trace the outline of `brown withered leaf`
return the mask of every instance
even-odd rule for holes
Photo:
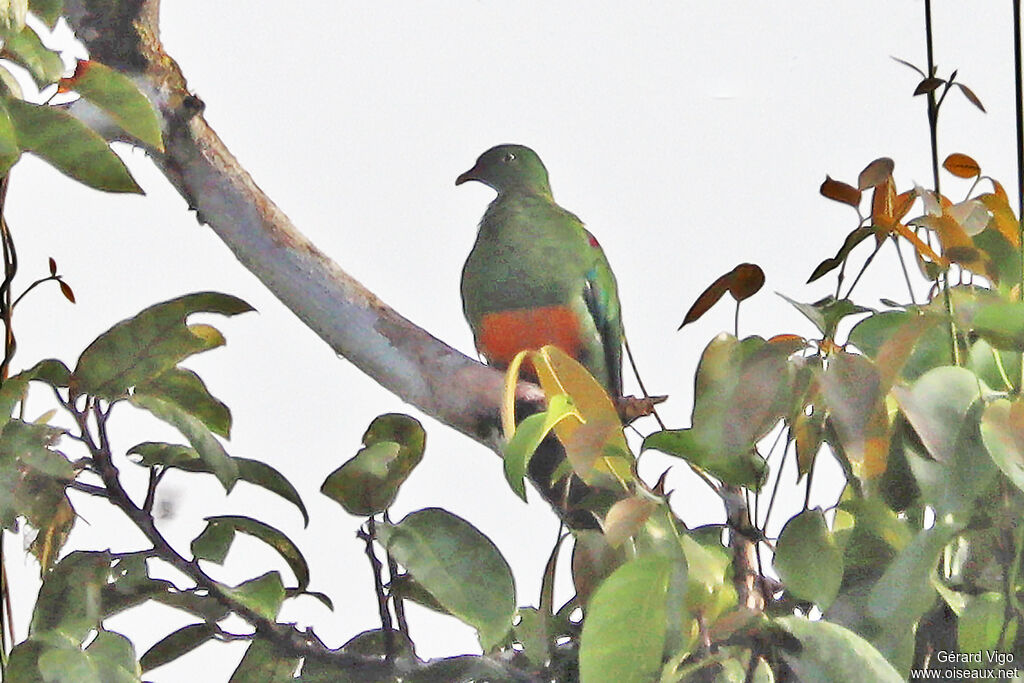
[[[980,100],[969,87],[961,83],[955,83],[956,86],[959,87],[964,96],[983,113],[987,113],[985,108]]]
[[[766,280],[763,270],[755,264],[743,263],[736,266],[730,274],[729,293],[738,301],[742,301],[756,294],[761,288]]]
[[[847,204],[855,208],[858,208],[861,198],[861,191],[846,183],[832,179],[829,175],[825,180],[820,187],[819,191],[821,195],[832,200]]]
[[[616,548],[629,538],[638,533],[652,513],[658,506],[657,502],[645,496],[634,496],[617,502],[609,509],[602,526],[609,547]]]
[[[932,92],[940,86],[946,83],[945,80],[935,77],[929,77],[922,80],[917,86],[913,94],[915,96]]]
[[[62,293],[68,301],[72,303],[76,303],[75,296],[71,287],[61,280],[59,282],[59,286]]]
[[[891,177],[894,169],[894,163],[892,159],[887,157],[881,157],[869,163],[861,172],[858,177],[858,188],[862,191],[869,188],[874,187],[886,181],[886,179]]]
[[[55,261],[52,257],[49,257],[48,262],[50,275],[55,277],[57,270],[57,265]]]
[[[955,176],[968,179],[977,177],[981,173],[981,169],[979,165],[974,159],[967,155],[960,153],[954,153],[947,156],[942,165],[948,171]]]
[[[684,317],[683,321],[677,330],[698,319],[717,303],[726,292],[730,293],[737,302],[741,301],[754,295],[763,286],[765,279],[762,269],[755,264],[743,263],[738,265],[732,270],[718,278],[699,295]]]

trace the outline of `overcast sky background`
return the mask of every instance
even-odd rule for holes
[[[889,55],[924,65],[923,1],[714,3],[422,2],[410,3],[321,2],[296,4],[303,13],[249,0],[179,0],[162,4],[163,41],[206,106],[206,118],[260,185],[311,240],[386,302],[440,338],[471,354],[472,340],[459,301],[459,272],[492,191],[477,183],[455,188],[453,179],[494,143],[519,142],[535,148],[548,166],[556,201],[579,215],[600,239],[617,274],[627,330],[650,391],[672,396],[661,413],[671,427],[688,426],[694,371],[705,343],[732,325],[732,307],[725,302],[693,326],[675,331],[691,301],[711,280],[743,261],[757,262],[768,275],[764,290],[744,306],[740,334],[812,333],[811,326],[773,292],[813,302],[833,289],[835,280],[803,285],[816,263],[833,254],[857,221],[851,210],[817,195],[825,173],[853,183],[864,164],[881,155],[894,157],[899,189],[931,182],[924,99],[910,97],[919,77]],[[334,614],[308,598],[287,603],[281,618],[311,625],[331,647],[378,623],[368,564],[355,535],[359,522],[317,492],[323,478],[357,450],[364,427],[379,413],[412,410],[334,354],[241,266],[208,228],[197,225],[184,202],[140,152],[122,149],[147,197],[108,196],[77,185],[33,158],[19,164],[13,174],[7,215],[19,250],[22,286],[45,274],[47,256],[54,256],[80,302],[69,306],[53,286],[31,296],[17,311],[18,369],[50,356],[72,362],[95,335],[150,304],[193,291],[213,289],[242,296],[260,313],[210,321],[226,333],[228,346],[187,362],[234,411],[231,454],[265,460],[285,473],[301,492],[313,518],[308,530],[293,507],[242,483],[227,499],[211,476],[174,474],[165,478],[163,531],[183,551],[212,514],[250,514],[286,531],[312,564],[312,587],[334,598]],[[534,493],[526,506],[510,492],[493,453],[427,418],[427,455],[399,495],[393,515],[438,505],[470,520],[494,540],[514,568],[521,605],[536,604],[541,574],[557,530],[557,520]],[[939,153],[966,152],[1011,190],[1014,164],[1010,2],[961,3],[935,1],[935,57],[943,77],[955,67],[989,109],[984,116],[954,92],[941,113]],[[123,551],[142,547],[143,540],[105,506],[74,494],[82,518],[69,547]],[[640,469],[653,480],[669,464],[676,508],[690,526],[722,519],[721,506],[676,460],[648,453]],[[156,683],[227,680],[244,647],[213,643],[146,676]],[[409,622],[421,656],[433,657],[475,651],[472,629],[412,607]],[[134,636],[139,653],[192,618],[152,606],[111,620],[108,626]],[[239,537],[225,567],[209,571],[231,583],[287,566],[250,539]],[[19,639],[24,638],[36,586],[37,565],[18,556],[21,538],[7,538]],[[861,304],[876,305],[879,296],[906,299],[895,257],[888,246],[856,294]],[[179,436],[123,406],[112,427],[116,447]],[[813,500],[826,507],[836,500],[835,468],[826,455],[820,463],[834,475],[816,480]],[[53,407],[41,390],[29,397],[30,418]],[[790,495],[773,517],[782,522],[803,498],[786,486]],[[142,496],[142,470],[122,461],[125,478]],[[943,188],[957,200],[969,187],[946,174]],[[558,601],[572,596],[565,580]]]

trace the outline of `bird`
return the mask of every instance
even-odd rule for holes
[[[613,398],[622,396],[622,365],[623,331],[617,283],[602,247],[576,215],[558,205],[552,196],[547,169],[535,151],[520,144],[501,144],[482,153],[473,167],[456,178],[456,185],[476,180],[498,192],[479,222],[476,240],[462,269],[461,290],[464,313],[473,333],[476,349],[490,365],[504,370],[518,352],[553,345],[577,360],[596,378]]]

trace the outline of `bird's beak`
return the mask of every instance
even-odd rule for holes
[[[457,186],[469,181],[479,179],[476,173],[477,169],[475,165],[474,167],[458,176],[456,179],[455,184]]]

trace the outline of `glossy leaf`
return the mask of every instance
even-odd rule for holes
[[[227,590],[232,598],[269,620],[275,620],[286,595],[279,572],[272,571]]]
[[[103,138],[77,119],[56,107],[32,104],[9,97],[4,101],[17,133],[19,146],[23,149],[37,155],[68,176],[94,188],[112,192],[143,193],[120,158],[113,152]]]
[[[956,176],[962,178],[974,178],[981,174],[981,169],[978,163],[968,155],[960,153],[952,153],[946,157],[942,165],[947,171]]]
[[[284,534],[275,528],[251,517],[226,515],[207,517],[207,529],[203,532],[204,536],[213,529],[222,528],[228,528],[233,531],[250,535],[262,541],[274,549],[287,563],[297,579],[299,591],[305,590],[309,583],[309,571],[308,564],[296,545]]]
[[[858,189],[853,187],[846,183],[832,179],[829,175],[826,177],[819,189],[820,194],[825,197],[851,206],[855,208],[859,206],[861,199],[861,193]]]
[[[395,559],[450,613],[477,629],[483,647],[486,651],[502,640],[512,625],[511,621],[515,610],[515,588],[510,568],[493,543],[472,525],[457,516],[437,508],[428,508],[410,514],[397,524],[378,525],[378,537]]]
[[[112,400],[125,396],[129,388],[156,377],[191,355],[224,345],[224,337],[210,325],[186,325],[186,317],[196,313],[215,313],[230,316],[253,310],[247,303],[233,296],[212,292],[204,292],[185,295],[147,308],[135,316],[119,323],[99,336],[82,353],[73,374],[72,384],[74,391]]]
[[[784,295],[778,294],[797,309],[815,325],[825,338],[833,338],[839,323],[846,317],[872,311],[870,309],[857,305],[848,299],[837,300],[831,295],[812,303],[803,303],[795,301]]]
[[[577,414],[569,396],[562,394],[548,397],[548,408],[543,412],[528,416],[515,429],[512,439],[505,445],[503,452],[505,477],[513,491],[525,502],[526,498],[525,480],[530,461],[543,440],[557,424],[571,415]]]
[[[64,71],[64,66],[59,54],[45,47],[36,32],[29,26],[25,26],[16,34],[11,36],[5,41],[0,55],[24,67],[35,82],[37,87],[42,88],[56,82],[61,76]]]
[[[419,422],[407,415],[390,414],[376,417],[363,437],[364,448],[328,477],[321,487],[321,492],[337,502],[351,514],[361,516],[370,516],[384,511],[392,504],[400,487],[417,464],[421,461],[425,447],[425,433]]]
[[[158,465],[176,468],[191,472],[213,473],[213,469],[199,454],[194,448],[177,444],[154,442],[144,442],[134,446],[127,451],[129,455],[139,455],[139,465],[150,467]],[[296,506],[303,518],[305,526],[309,523],[308,512],[297,490],[280,471],[261,461],[238,457],[229,457],[238,468],[238,479],[262,488],[276,494]]]
[[[140,659],[141,670],[145,672],[166,664],[184,655],[210,640],[217,631],[217,627],[209,623],[203,622],[190,624],[177,630],[163,638],[147,650]]]
[[[3,103],[4,99],[0,98],[0,174],[5,175],[19,159],[21,154],[21,149],[18,143],[17,133],[12,120]]]
[[[581,363],[554,346],[546,346],[531,356],[539,381],[547,396],[566,394],[572,399],[576,415],[560,421],[554,427],[555,433],[564,448],[567,459],[576,474],[588,484],[620,488],[622,482],[632,479],[633,457],[623,434],[622,424],[614,405],[604,388]]]
[[[799,681],[839,683],[860,683],[867,680],[876,683],[899,683],[904,679],[883,656],[868,642],[851,631],[828,621],[812,621],[796,616],[776,618],[775,622],[798,640],[802,646],[797,652],[783,650],[782,656]]]
[[[175,404],[181,409],[199,420],[214,433],[226,438],[230,438],[231,420],[231,413],[226,405],[211,395],[202,379],[194,372],[184,368],[174,367],[158,375],[137,385],[137,391]]]
[[[893,388],[900,407],[930,455],[941,463],[951,462],[954,458],[958,435],[963,427],[968,410],[979,398],[979,380],[972,372],[959,367],[942,367],[930,371],[916,381],[910,389],[899,387]]]
[[[107,66],[95,61],[79,60],[72,78],[61,79],[60,86],[62,90],[72,89],[104,111],[122,130],[157,151],[164,151],[158,116],[151,103],[130,78]]]
[[[219,441],[201,421],[183,410],[177,404],[141,393],[137,393],[129,399],[132,404],[151,413],[156,417],[177,429],[189,442],[209,469],[218,479],[227,491],[231,490],[239,477],[238,465],[227,453]]]
[[[659,557],[640,557],[629,562],[618,569],[601,584],[589,603],[580,643],[579,663],[581,680],[592,682],[626,683],[651,681],[660,669],[667,625],[666,600],[672,568],[671,560]]]
[[[843,574],[843,558],[821,510],[817,508],[805,511],[790,519],[783,528],[776,547],[775,566],[788,591],[797,597],[817,604],[823,611],[828,609],[838,594]]]

